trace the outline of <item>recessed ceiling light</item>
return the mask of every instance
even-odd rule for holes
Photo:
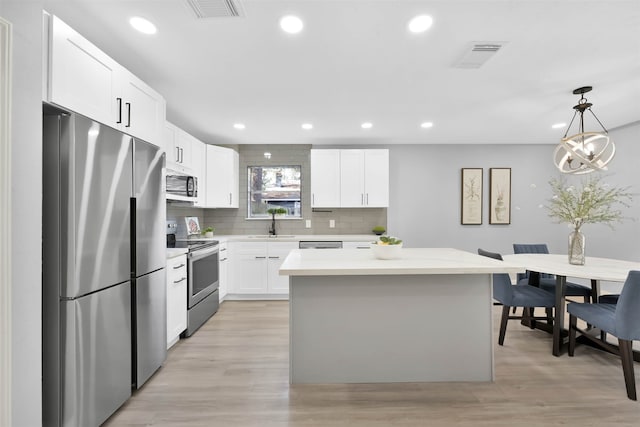
[[[373,124],[369,122],[365,122],[361,124],[361,127],[364,129],[368,129],[372,128]]]
[[[132,27],[138,31],[145,34],[156,34],[157,30],[156,26],[145,18],[139,17],[131,17],[129,22]]]
[[[420,33],[424,32],[429,29],[432,25],[433,21],[432,17],[428,15],[420,15],[411,19],[408,24],[408,29],[413,33]]]
[[[246,126],[242,123],[236,123],[232,126],[236,129],[240,130],[244,130]]]
[[[554,129],[557,129],[566,127],[566,123],[557,123],[550,126]]]
[[[302,20],[298,17],[293,15],[288,15],[280,18],[280,26],[282,30],[286,32],[292,34],[296,34],[303,30],[304,25]]]
[[[313,129],[313,125],[310,123],[305,123],[301,125],[302,129],[309,130]]]
[[[433,123],[431,122],[424,122],[419,125],[423,128],[429,128],[433,127]]]

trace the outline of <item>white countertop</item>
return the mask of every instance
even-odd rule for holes
[[[168,259],[176,257],[187,253],[187,248],[167,248],[166,251],[166,258]]]
[[[359,234],[320,235],[282,235],[270,236],[266,234],[262,235],[215,235],[215,233],[213,238],[195,237],[193,239],[208,241],[214,240],[223,241],[259,242],[268,241],[298,242],[299,241],[330,241],[363,242],[370,242],[377,241],[379,236],[368,234],[363,235]]]
[[[295,250],[291,251],[280,268],[280,275],[299,276],[371,275],[412,275],[435,274],[477,274],[500,273],[523,273],[525,268],[468,252],[451,248],[403,248],[401,259],[385,260],[376,259],[371,251],[365,251],[357,249],[317,249]]]

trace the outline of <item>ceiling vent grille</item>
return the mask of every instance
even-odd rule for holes
[[[463,55],[454,65],[455,68],[472,69],[479,68],[499,51],[507,42],[472,42]]]
[[[235,17],[244,16],[244,12],[242,7],[238,0],[186,0],[187,4],[192,10],[197,18],[201,19],[205,18],[226,17]]]

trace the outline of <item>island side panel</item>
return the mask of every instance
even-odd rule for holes
[[[290,383],[436,382],[451,381],[492,381],[494,377],[491,314],[491,274],[450,275],[294,276],[290,277]]]

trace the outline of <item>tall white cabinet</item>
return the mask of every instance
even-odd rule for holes
[[[389,151],[385,149],[347,149],[343,150],[331,149],[311,149],[311,207],[332,207],[361,208],[388,207],[389,201]]]
[[[49,22],[48,40],[49,44],[45,53],[47,73],[45,100],[49,102],[78,113],[156,145],[162,146],[166,104],[162,96],[66,24],[56,16],[45,15]]]
[[[206,190],[205,207],[212,208],[239,208],[239,156],[237,151],[224,147],[206,145]]]

